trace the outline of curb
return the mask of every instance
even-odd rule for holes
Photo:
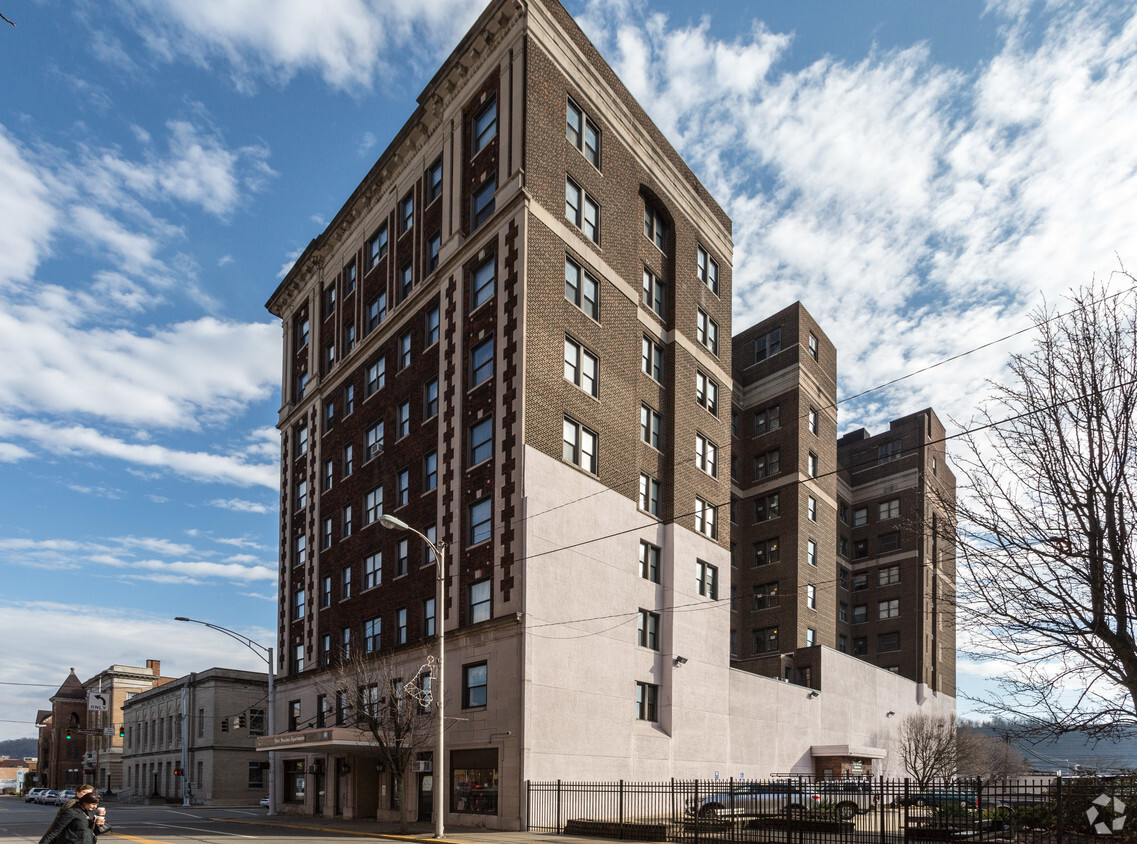
[[[227,823],[269,825],[292,829],[330,834],[337,834],[412,842],[423,842],[427,844],[465,844],[453,839],[437,839],[433,837],[422,837],[410,834],[406,835],[355,830],[338,827],[326,827],[294,823],[283,823],[268,819],[251,820],[227,818],[211,818],[210,820]]]

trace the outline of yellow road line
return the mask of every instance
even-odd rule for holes
[[[447,839],[436,839],[431,837],[409,836],[394,834],[376,833],[343,829],[329,828],[307,825],[283,823],[273,821],[236,819],[228,818],[213,818],[209,820],[231,823],[265,825],[316,832],[393,840],[417,842],[431,842],[431,844],[461,844],[461,842]]]
[[[145,844],[171,844],[171,842],[161,841],[150,839],[137,837],[115,832],[105,833],[103,834],[116,838],[120,838]]]

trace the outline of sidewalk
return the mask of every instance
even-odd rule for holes
[[[399,826],[397,822],[381,822],[362,820],[349,820],[278,815],[249,821],[226,819],[228,822],[278,826],[284,828],[317,832],[345,834],[368,838],[441,844],[440,840],[433,837],[434,830],[431,824],[415,823],[409,825],[407,834],[402,835],[398,832]],[[445,838],[441,840],[447,844],[545,844],[596,844],[598,839],[585,837],[560,835],[550,832],[520,832],[458,827],[452,827],[445,830]]]

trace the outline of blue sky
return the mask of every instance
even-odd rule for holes
[[[84,678],[110,664],[160,659],[171,676],[219,664],[256,669],[261,664],[217,635],[171,621],[174,614],[209,619],[271,644],[275,607],[280,327],[262,307],[295,257],[321,231],[410,113],[424,84],[483,6],[482,0],[350,0],[328,5],[299,0],[108,0],[58,5],[41,0],[0,0],[0,10],[18,25],[0,28],[0,471],[0,628],[8,633],[0,683],[43,683],[48,687],[0,685],[0,739],[33,735],[33,716],[73,665]],[[735,325],[740,328],[800,298],[838,344],[841,395],[851,395],[1025,326],[1031,308],[1130,259],[1137,216],[1137,16],[1125,3],[704,2],[697,4],[627,0],[571,0],[566,4],[639,100],[735,220]],[[1014,346],[1007,343],[841,406],[842,427],[880,428],[887,419],[929,405],[962,424]],[[992,667],[961,666],[964,687],[976,688]]]

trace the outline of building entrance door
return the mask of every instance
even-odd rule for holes
[[[326,774],[321,768],[315,775],[315,803],[314,814],[318,817],[323,815],[326,799]]]
[[[336,760],[335,770],[334,797],[334,813],[336,817],[342,817],[346,794],[347,778],[344,769],[347,761],[341,758]]]
[[[429,822],[433,821],[433,774],[429,773],[419,774],[418,781],[418,820],[421,822]]]

